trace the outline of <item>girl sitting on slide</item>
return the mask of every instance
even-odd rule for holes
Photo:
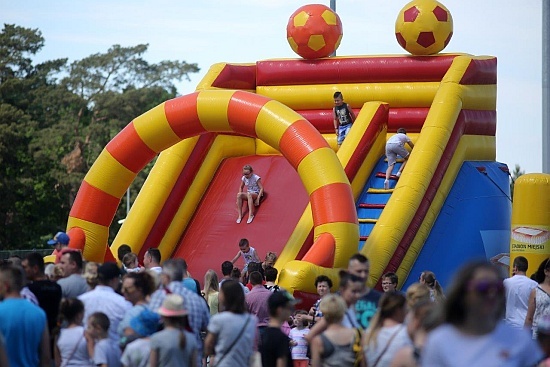
[[[242,211],[242,206],[243,200],[247,200],[248,204],[249,214],[247,224],[251,223],[254,218],[254,207],[259,206],[261,197],[263,196],[264,190],[260,176],[253,173],[253,168],[249,165],[245,165],[243,168],[243,175],[242,177],[239,191],[237,195],[237,203],[236,201],[238,216],[236,223],[241,223],[243,214]],[[247,192],[243,192],[245,184],[247,187]]]

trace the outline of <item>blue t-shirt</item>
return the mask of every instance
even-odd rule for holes
[[[37,367],[40,363],[40,357],[39,353],[44,330],[47,326],[46,314],[41,308],[22,298],[9,298],[0,303],[0,333],[4,336],[6,349],[10,366],[25,367]]]
[[[370,321],[376,312],[377,311],[378,303],[382,294],[378,290],[371,289],[368,293],[364,295],[356,302],[355,307],[355,311],[356,317],[358,322],[365,331],[369,327]]]

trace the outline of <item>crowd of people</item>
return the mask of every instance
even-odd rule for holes
[[[503,279],[499,270],[489,262],[472,262],[460,269],[444,294],[434,272],[424,271],[416,282],[401,292],[396,273],[386,273],[380,278],[381,291],[366,286],[370,271],[370,261],[362,254],[354,254],[335,280],[323,274],[312,280],[319,297],[310,307],[277,285],[276,253],[265,253],[264,262],[246,239],[239,241],[239,251],[234,259],[221,262],[219,272],[211,268],[204,275],[202,284],[191,276],[185,259],[162,260],[158,249],[149,248],[141,259],[126,245],[119,247],[120,266],[112,261],[101,264],[85,262],[80,252],[67,247],[69,240],[66,234],[58,233],[53,240],[58,270],[46,274],[47,265],[39,253],[31,253],[23,259],[11,258],[0,267],[0,366],[57,366],[144,367],[148,366],[239,367],[245,366],[282,367],[358,366],[379,367],[433,366],[550,366],[550,258],[544,261],[532,279],[527,277],[528,261],[520,256],[514,259],[511,277]],[[235,266],[242,264],[244,271]]]

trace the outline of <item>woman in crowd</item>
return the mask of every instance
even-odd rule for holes
[[[95,262],[86,262],[85,266],[84,267],[83,277],[85,278],[87,283],[91,290],[95,289],[95,288],[98,284],[98,268],[99,264]]]
[[[204,282],[204,286],[203,295],[209,307],[211,316],[217,314],[219,310],[219,284],[218,277],[215,271],[210,269],[205,273]]]
[[[474,262],[466,265],[458,271],[451,285],[444,305],[443,324],[430,333],[422,357],[422,366],[482,366],[486,367],[525,366],[534,366],[542,357],[542,352],[526,331],[521,329],[516,329],[506,324],[503,320],[505,302],[504,287],[497,268],[486,262]]]
[[[130,321],[144,310],[147,309],[148,298],[157,288],[153,277],[147,272],[134,272],[132,273],[127,273],[124,277],[122,284],[122,293],[126,300],[130,302],[133,306],[125,315],[121,322],[119,323],[117,331],[120,337],[125,336],[125,328],[129,327]]]
[[[205,355],[210,358],[210,364],[219,367],[238,367],[247,366],[252,355],[256,332],[257,318],[247,312],[246,308],[244,292],[240,284],[234,280],[228,280],[223,282],[219,294],[219,301],[224,311],[217,314],[212,317],[208,326],[208,332],[205,341]]]
[[[323,319],[326,324],[326,328],[324,332],[314,337],[311,343],[311,367],[350,367],[354,366],[358,357],[361,353],[360,349],[361,335],[357,329],[345,327],[342,323],[345,313],[348,307],[344,299],[337,295],[333,294],[329,294],[324,297],[320,304],[320,309],[324,316]],[[364,361],[362,358],[360,366],[364,366]],[[358,345],[360,348],[353,348]]]
[[[440,303],[445,299],[445,295],[441,286],[437,280],[435,274],[430,271],[425,271],[420,274],[419,283],[424,284],[429,288],[432,301]]]
[[[386,292],[382,296],[379,302],[378,310],[371,321],[363,342],[365,355],[368,367],[385,367],[389,366],[395,353],[403,347],[411,344],[404,321],[407,313],[406,304],[406,299],[403,294],[395,292]]]
[[[413,283],[408,287],[406,292],[407,304],[408,308],[411,309],[418,303],[421,303],[427,301],[433,301],[431,297],[430,290],[425,284],[417,283]]]
[[[525,323],[525,327],[531,328],[533,337],[535,340],[537,336],[537,325],[544,316],[550,316],[550,258],[548,258],[535,275],[536,280],[539,284],[536,288],[531,291]]]
[[[88,353],[86,340],[84,336],[83,318],[84,316],[84,304],[79,299],[73,298],[63,299],[60,305],[59,317],[61,324],[67,325],[60,330],[59,335],[55,337],[55,345],[54,354],[56,367],[85,366],[91,366],[90,357]]]
[[[436,304],[428,298],[415,304],[409,312],[407,326],[407,332],[413,344],[405,346],[398,351],[392,361],[390,367],[419,367],[422,351],[425,344],[428,333],[440,325],[438,314],[436,308]]]
[[[315,280],[315,285],[319,298],[310,309],[308,314],[300,314],[296,316],[299,322],[309,321],[311,327],[323,316],[319,308],[320,303],[325,295],[330,294],[333,284],[330,278],[324,275],[319,275]]]

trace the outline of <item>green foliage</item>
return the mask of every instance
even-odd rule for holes
[[[520,176],[525,174],[525,171],[521,169],[520,165],[516,164],[514,169],[512,173],[511,172],[510,183],[510,192],[512,200],[513,200],[515,182]]]
[[[65,228],[70,209],[84,176],[107,143],[131,120],[166,100],[176,96],[175,82],[190,78],[188,74],[200,71],[196,65],[180,61],[163,61],[152,65],[142,58],[147,51],[148,45],[129,47],[113,46],[105,53],[98,53],[68,64],[66,59],[53,60],[34,65],[32,58],[42,49],[45,41],[39,30],[5,24],[0,36],[0,188],[4,200],[0,201],[0,249],[35,248],[43,246],[43,238]],[[131,187],[131,195],[134,199],[151,167],[149,164],[139,175]],[[126,216],[125,199],[113,222]]]

